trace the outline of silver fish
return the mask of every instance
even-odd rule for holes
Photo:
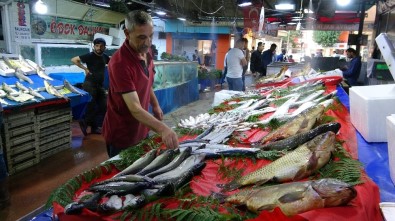
[[[53,85],[51,85],[48,81],[44,80],[44,82],[45,88],[48,93],[53,95],[59,98],[63,98],[67,100],[69,99],[64,95],[63,95],[56,90]]]
[[[8,68],[14,69],[18,68],[13,65],[8,57],[3,56],[3,59],[6,65],[10,67]]]
[[[25,73],[19,68],[17,68],[15,72],[15,76],[21,80],[21,81],[25,81],[29,83],[29,84],[33,84],[33,82],[29,77],[25,76]]]
[[[155,158],[152,162],[136,174],[138,175],[145,175],[158,169],[166,165],[174,158],[175,152],[174,150],[167,150]]]
[[[158,170],[146,174],[146,176],[151,177],[153,177],[171,170],[175,168],[182,163],[185,159],[191,155],[192,149],[191,147],[188,147],[183,151],[175,158],[170,163],[163,167],[158,169]]]
[[[43,69],[38,65],[36,65],[36,71],[39,76],[40,77],[46,80],[48,80],[52,81],[54,79],[50,77],[45,73],[44,69]]]
[[[3,99],[1,97],[0,99],[0,103],[4,104],[5,105],[9,105],[9,103]]]
[[[34,90],[30,87],[28,89],[29,94],[34,95],[32,96],[40,98],[44,100],[46,98],[39,93]]]
[[[156,156],[156,150],[151,150],[151,151],[147,153],[142,157],[138,159],[129,166],[122,171],[115,175],[114,176],[114,177],[118,177],[124,175],[130,174],[134,174],[140,171],[154,160]]]
[[[65,79],[64,80],[64,87],[70,91],[71,92],[76,94],[83,95],[83,94],[76,89],[72,84]]]
[[[0,89],[0,98],[2,98],[6,97],[6,92],[5,91]]]
[[[12,88],[7,84],[4,82],[3,82],[2,86],[3,90],[9,94],[14,95],[20,94],[17,92],[17,91]]]
[[[19,60],[22,66],[26,67],[27,68],[33,70],[35,70],[35,68],[29,64],[26,60],[27,59],[24,59],[22,55],[19,55]]]
[[[15,84],[18,89],[23,92],[27,92],[30,90],[22,84],[17,81]]]

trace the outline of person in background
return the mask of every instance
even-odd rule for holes
[[[107,149],[109,157],[117,155],[120,151],[137,144],[148,136],[149,129],[151,129],[160,135],[167,148],[178,148],[178,138],[176,133],[162,122],[163,118],[163,114],[153,90],[154,73],[154,65],[150,48],[152,42],[154,31],[152,17],[144,11],[135,10],[128,13],[125,22],[125,27],[124,31],[126,39],[122,46],[114,53],[109,64],[109,75],[110,85],[108,95],[107,110],[103,124],[103,135],[107,145]],[[149,104],[152,108],[153,116],[148,112]]]
[[[294,60],[292,55],[289,55],[288,58],[288,62],[291,62],[292,63],[296,61]]]
[[[281,54],[280,54],[276,57],[276,61],[281,62],[286,62],[287,60],[285,54],[286,54],[286,50],[284,49],[283,48]]]
[[[98,121],[98,116],[104,116],[106,109],[106,95],[105,90],[103,86],[104,80],[105,67],[108,63],[110,59],[108,55],[104,53],[106,46],[106,41],[102,38],[96,38],[93,42],[93,51],[89,53],[82,55],[74,57],[70,61],[85,71],[85,79],[83,85],[83,89],[91,95],[92,99],[87,105],[85,115],[80,121],[80,126],[82,131],[85,136],[88,135],[87,130],[88,126],[91,126],[91,133],[96,134],[101,134],[101,124],[99,128]],[[85,63],[87,65],[86,67],[81,63]]]
[[[245,46],[245,41],[241,38],[236,41],[235,46],[235,47],[228,51],[228,52],[226,56],[227,76],[226,80],[227,79],[229,90],[240,91],[244,90],[243,89],[243,83],[242,79],[243,67],[247,65],[247,63],[243,50]]]
[[[259,75],[259,76],[262,75],[262,71],[261,55],[264,48],[264,43],[262,42],[258,42],[257,46],[257,50],[254,51],[251,56],[250,69],[254,76]]]
[[[10,197],[8,189],[8,176],[6,164],[5,159],[4,150],[2,144],[2,139],[0,135],[0,210],[5,208],[9,205],[10,199]],[[3,129],[3,109],[1,103],[0,104],[0,131],[4,130]]]
[[[351,86],[353,86],[357,85],[357,80],[359,76],[362,64],[361,61],[361,57],[357,55],[357,54],[356,50],[352,48],[349,48],[346,50],[347,58],[351,59],[351,60],[348,67],[344,67],[342,68],[343,76],[346,80],[347,84],[348,84]]]
[[[245,75],[248,68],[248,64],[250,59],[250,52],[248,48],[248,39],[246,38],[242,38],[244,44],[243,49],[243,53],[244,53],[247,64],[243,66],[242,79],[243,84],[242,89],[242,91],[245,91]]]
[[[264,51],[261,56],[261,60],[263,69],[261,77],[262,76],[266,76],[267,69],[267,65],[268,65],[274,61],[275,59],[274,60],[275,51],[277,47],[277,45],[273,43],[268,50]]]

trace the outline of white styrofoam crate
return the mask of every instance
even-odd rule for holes
[[[395,112],[395,84],[388,84],[386,85],[360,86],[351,87],[349,91],[350,99],[350,115],[351,121],[354,126],[361,134],[366,141],[371,142],[387,142],[387,134],[385,133],[386,123],[386,117]]]
[[[94,39],[99,38],[103,38],[106,42],[106,46],[110,46],[112,45],[113,37],[113,36],[103,34],[99,33],[95,33],[94,38]]]
[[[114,37],[115,38],[125,38],[125,34],[123,30],[122,29],[114,28],[110,28],[109,31],[109,35]]]
[[[390,172],[390,176],[392,180],[392,181],[395,185],[395,135],[394,137],[395,131],[395,116],[394,114],[392,115],[387,117],[386,119],[387,127],[388,147],[389,167]]]
[[[121,38],[114,37],[113,40],[113,45],[115,45],[119,46],[123,44],[125,40],[125,37]]]

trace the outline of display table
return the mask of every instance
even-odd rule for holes
[[[379,199],[379,193],[378,186],[380,188],[381,202],[385,199],[393,201],[394,192],[395,192],[393,185],[388,185],[391,181],[389,177],[388,168],[388,159],[387,152],[381,150],[385,148],[386,144],[380,144],[380,150],[374,150],[376,144],[367,143],[357,134],[356,138],[351,135],[349,145],[353,145],[358,144],[358,148],[350,154],[354,156],[358,154],[360,161],[364,163],[364,167],[369,176],[377,183],[377,187],[369,178],[365,178],[365,184],[357,186],[358,198],[354,200],[351,206],[332,208],[328,208],[310,211],[300,215],[309,220],[382,220],[378,205]],[[208,182],[211,178],[207,172],[210,170],[216,170],[218,165],[209,162],[203,173],[198,179],[191,182],[191,188],[203,193],[208,192],[215,184]],[[338,95],[341,102],[348,108],[348,97],[342,88],[337,87]],[[339,115],[339,120],[346,127],[350,127],[349,115],[343,112],[343,113]],[[50,220],[50,214],[53,209],[49,209],[36,217],[36,220]],[[375,162],[375,169],[380,168],[376,173],[372,173],[372,169],[368,167],[373,164],[369,162]],[[356,133],[354,129],[350,129],[349,132]],[[346,133],[341,136],[346,136],[350,135]],[[346,116],[343,119],[340,115]],[[368,148],[362,148],[361,146],[364,146]],[[380,182],[375,181],[380,179]],[[245,168],[249,170],[251,168]]]

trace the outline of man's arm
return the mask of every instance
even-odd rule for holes
[[[142,108],[136,91],[122,94],[123,99],[125,102],[130,112],[134,118],[160,135],[164,144],[165,144],[167,148],[174,148],[178,147],[178,138],[176,133],[163,123],[154,117],[148,112]]]
[[[358,62],[357,58],[352,60],[349,68],[343,71],[343,76],[348,77],[354,77],[352,76],[357,75],[358,65],[362,65],[360,64],[362,63]],[[360,68],[359,69],[360,71]]]
[[[90,73],[90,72],[88,68],[83,65],[82,66],[81,60],[79,56],[76,56],[72,58],[71,61],[73,63],[80,68],[84,70],[86,76],[87,75]]]
[[[163,120],[163,112],[160,106],[156,96],[153,89],[151,87],[150,96],[150,103],[152,107],[153,113],[155,118],[161,121]]]

